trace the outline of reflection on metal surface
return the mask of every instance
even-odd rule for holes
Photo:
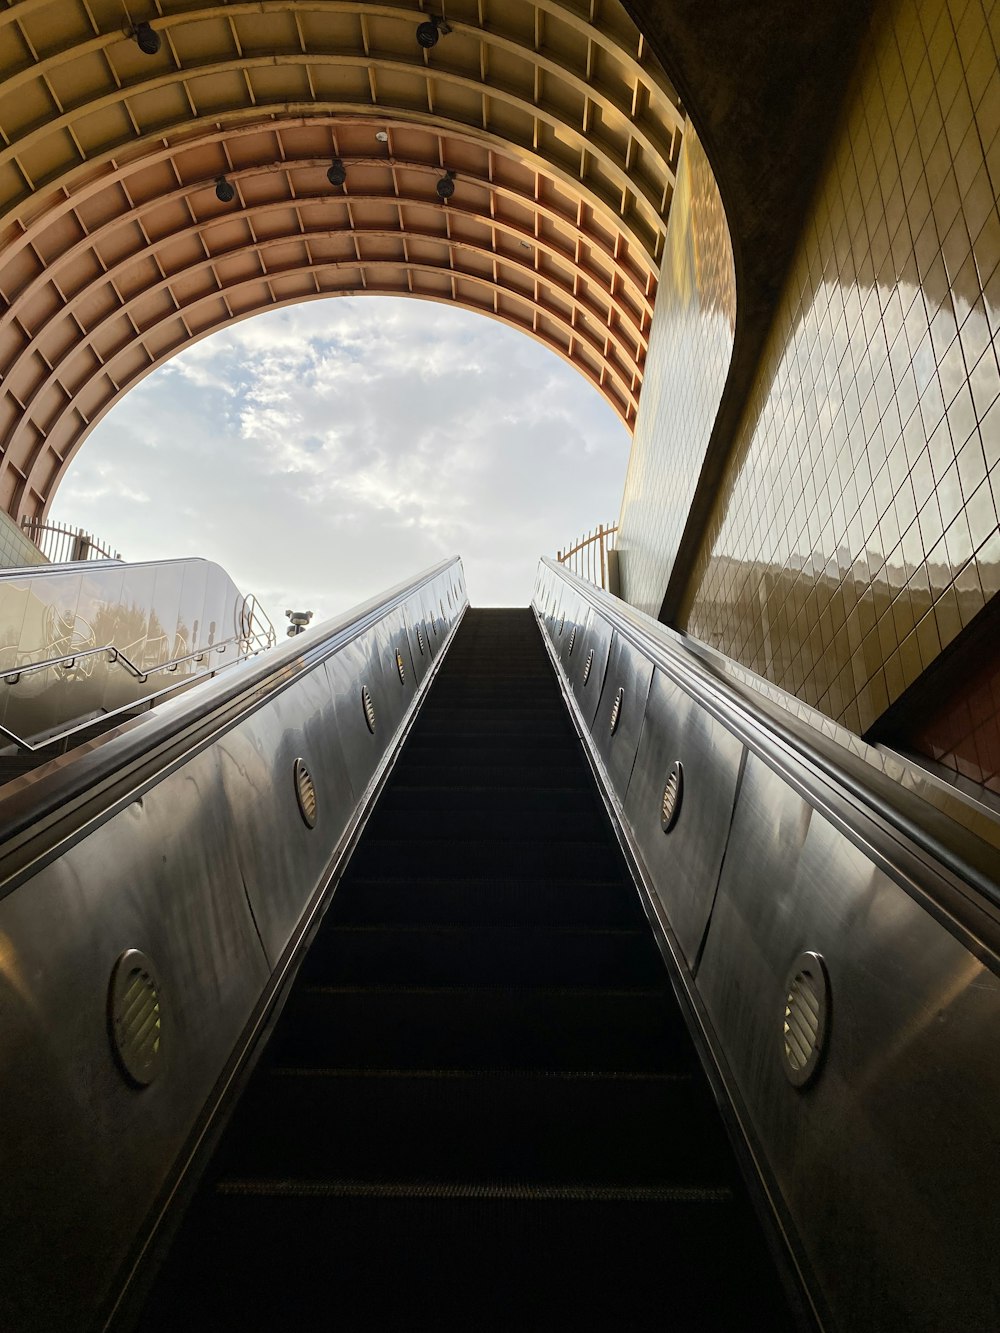
[[[51,811],[3,845],[0,869],[0,1093],[4,1109],[4,1207],[0,1269],[19,1281],[0,1283],[0,1327],[40,1333],[67,1333],[104,1326],[105,1305],[160,1210],[153,1205],[176,1184],[201,1119],[215,1110],[234,1061],[244,1055],[310,922],[324,899],[422,694],[412,671],[401,688],[391,650],[438,599],[449,579],[465,585],[455,560],[277,648],[155,709],[130,729],[37,771],[34,794],[41,803],[68,790],[86,793],[90,815],[77,815],[74,800],[52,800]],[[133,940],[156,962],[123,1008],[108,991],[109,965]],[[162,1024],[159,1075],[141,1096],[132,1085],[149,1080],[154,1007]],[[0,821],[12,828],[19,808],[15,783],[0,798]],[[439,660],[466,604],[463,590],[436,647]],[[370,733],[359,699],[364,684],[379,715],[378,736]],[[313,782],[304,803],[294,767],[303,756]],[[125,1059],[117,1057],[116,1016]],[[54,1253],[58,1255],[58,1284],[52,1281]],[[17,859],[26,839],[31,855]]]
[[[829,1021],[829,984],[822,958],[814,952],[805,952],[796,961],[789,972],[784,1003],[781,1047],[786,1075],[794,1086],[804,1087],[816,1073],[824,1051]]]
[[[662,794],[660,812],[660,822],[663,833],[670,833],[676,823],[680,810],[683,797],[683,769],[680,761],[675,761],[670,770]]]
[[[184,682],[212,673],[274,644],[274,630],[252,597],[244,597],[223,569],[210,561],[194,559],[132,564],[89,563],[0,572],[0,626],[8,627],[0,643],[0,734],[20,748],[31,750],[61,737],[96,717],[103,718],[176,689]]]
[[[303,819],[309,828],[315,828],[317,817],[317,802],[315,786],[310,772],[301,758],[296,758],[293,771],[296,794],[300,811]]]
[[[716,1072],[820,1324],[833,1330],[875,1329],[885,1333],[995,1327],[1000,1289],[993,1274],[1000,1241],[1000,1159],[994,1150],[1000,1081],[993,1036],[1000,1022],[1000,887],[994,848],[912,784],[890,783],[887,769],[870,766],[831,723],[807,732],[808,719],[741,687],[717,658],[547,561],[541,561],[532,605],[568,701],[642,880],[648,906],[660,924],[676,985],[686,993]],[[643,663],[653,676],[642,702],[622,712],[617,740],[610,744],[607,724],[616,694],[605,684],[597,712],[588,712],[573,667],[553,630],[563,613],[597,642],[613,639],[604,679],[630,695]],[[616,766],[634,715],[639,733],[634,765]]]
[[[366,723],[370,732],[374,733],[376,728],[375,709],[370,693],[367,686],[362,686],[361,695],[363,709]]]
[[[160,991],[150,959],[139,950],[131,949],[124,952],[116,962],[110,979],[108,1002],[110,1035],[114,1052],[125,1077],[138,1087],[147,1087],[157,1075],[162,1056],[162,1019]]]

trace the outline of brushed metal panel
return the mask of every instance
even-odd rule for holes
[[[600,698],[612,639],[612,629],[592,608],[588,613],[586,622],[580,634],[567,673],[567,678],[573,691],[586,724],[592,727]],[[585,685],[583,680],[587,659],[592,650],[594,659]]]
[[[694,965],[712,906],[731,822],[743,749],[742,744],[659,669],[653,674],[640,741],[625,804],[625,818],[635,837],[652,883],[689,964]],[[660,820],[664,787],[671,765],[679,759],[684,773],[680,810],[670,833],[664,834]]]
[[[215,755],[209,752],[191,761],[0,903],[0,1049],[4,1130],[0,1140],[0,1169],[4,1179],[3,1281],[0,1285],[0,1327],[21,1330],[80,1330],[92,1321],[251,1013],[268,973],[243,890]],[[109,980],[116,958],[128,947],[140,948],[154,960],[161,985],[164,1066],[153,1084],[140,1091],[124,1082],[108,1041],[106,1005]]]
[[[991,1330],[1000,1326],[1000,1285],[995,1264],[1000,1244],[1000,1128],[1000,1062],[996,1057],[996,1033],[1000,1027],[1000,981],[822,816],[812,811],[763,762],[749,755],[698,984],[752,1118],[753,1127],[838,1330],[935,1333],[960,1329]],[[815,1082],[800,1091],[784,1075],[780,1054],[784,985],[791,962],[806,948],[820,953],[826,962],[832,992],[828,1050]]]
[[[376,635],[370,630],[341,649],[324,663],[330,693],[334,701],[338,733],[344,753],[346,768],[355,800],[362,797],[393,734],[390,715],[384,700],[386,692]],[[366,723],[362,700],[362,686],[369,690],[375,708],[376,728],[374,733],[370,732]]]
[[[582,599],[568,586],[560,611],[560,616],[555,625],[555,635],[553,639],[559,658],[565,670],[575,660],[580,650],[582,636],[588,609]],[[560,635],[560,625],[563,629]]]
[[[277,963],[303,912],[322,883],[327,866],[347,826],[356,802],[339,736],[335,704],[325,671],[321,667],[298,679],[263,708],[221,738],[217,744],[223,780],[234,822],[239,861],[252,909],[271,967]],[[316,826],[309,829],[301,816],[292,772],[297,758],[303,759],[315,783],[317,807]]]
[[[405,608],[400,608],[380,620],[373,633],[381,665],[381,674],[384,687],[382,697],[384,715],[387,728],[394,732],[401,722],[415,694],[417,683],[414,673],[406,629]],[[403,658],[403,680],[400,679],[396,658],[397,650]]]
[[[592,727],[592,734],[619,801],[624,803],[635,759],[653,671],[652,662],[615,633],[611,646],[605,677],[605,683]],[[613,734],[611,726],[613,715],[616,723]],[[615,705],[621,690],[621,703]]]

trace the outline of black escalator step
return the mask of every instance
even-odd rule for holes
[[[593,812],[604,819],[604,809],[593,787],[546,788],[543,795],[538,789],[527,789],[520,785],[484,787],[476,783],[460,787],[442,784],[431,786],[413,777],[407,786],[396,782],[394,776],[376,806],[376,818],[390,818],[394,811],[421,811],[450,816],[464,811],[489,813],[491,817],[517,819],[525,812],[575,813],[582,811]]]
[[[187,1328],[225,1333],[255,1329],[366,1333],[397,1330],[401,1333],[479,1333],[611,1333],[612,1329],[640,1333],[734,1333],[735,1329],[785,1333],[793,1327],[782,1306],[769,1260],[739,1207],[714,1200],[684,1202],[469,1198],[442,1199],[429,1192],[425,1197],[360,1196],[262,1199],[238,1194],[211,1198],[201,1208],[200,1245],[193,1237],[181,1245],[161,1280],[156,1307],[142,1327],[150,1333]]]
[[[588,809],[554,811],[535,800],[518,811],[515,826],[505,817],[498,817],[498,812],[485,800],[474,806],[452,807],[441,802],[440,788],[435,790],[435,810],[446,817],[449,836],[461,840],[473,838],[494,839],[514,833],[521,839],[543,838],[551,843],[588,842],[602,836],[611,837],[610,827],[601,808],[595,804]],[[440,840],[441,834],[437,821],[429,819],[426,812],[413,807],[382,810],[381,801],[366,829],[367,836],[375,838],[400,838],[423,844]]]
[[[298,987],[289,1001],[269,1057],[277,1064],[409,1068],[506,1068],[677,1073],[698,1067],[693,1047],[673,1000],[662,991],[522,990],[508,988],[382,989],[329,989]]]
[[[467,985],[649,987],[662,983],[662,962],[649,931],[564,929],[440,926],[421,928],[341,928],[326,922],[314,942],[299,974],[303,981],[345,984]]]
[[[495,829],[489,840],[448,838],[424,844],[416,855],[412,839],[366,837],[355,853],[348,873],[351,878],[389,879],[396,876],[427,875],[437,879],[459,879],[466,881],[486,877],[502,879],[520,876],[533,879],[626,881],[626,872],[620,851],[608,835],[597,840],[552,843],[544,839],[530,840],[505,836],[503,830]]]
[[[464,709],[460,711],[450,708],[435,712],[421,713],[419,732],[419,738],[432,737],[446,739],[454,738],[456,721],[460,722],[462,735],[467,738],[488,738],[506,742],[521,738],[532,739],[541,736],[553,738],[567,737],[576,740],[576,734],[566,716],[561,717],[551,709],[533,716],[500,714],[494,710],[482,710]]]
[[[337,925],[383,924],[534,925],[596,927],[639,927],[645,920],[636,890],[619,880],[534,878],[488,879],[435,878],[439,866],[420,865],[429,877],[376,879],[363,877],[354,867],[338,888],[328,919]],[[420,859],[411,853],[410,864],[416,867]]]
[[[524,760],[470,765],[430,757],[413,760],[404,750],[393,773],[393,782],[403,787],[414,785],[426,786],[437,783],[443,786],[465,785],[487,787],[504,787],[515,786],[543,790],[551,787],[592,789],[593,779],[585,763],[575,756],[568,762],[532,763]]]
[[[336,1180],[472,1182],[498,1181],[525,1186],[718,1188],[733,1184],[727,1141],[708,1091],[692,1074],[606,1076],[583,1073],[428,1071],[358,1071],[279,1069],[269,1071],[248,1090],[231,1123],[219,1164],[220,1176],[266,1180]]]

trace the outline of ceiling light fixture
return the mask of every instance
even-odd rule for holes
[[[149,21],[132,22],[126,10],[125,18],[122,26],[122,30],[125,37],[135,41],[141,53],[152,56],[158,53],[162,43],[161,35],[152,27]]]
[[[333,159],[331,164],[327,171],[327,178],[330,184],[334,186],[341,186],[345,183],[347,172],[342,160],[338,157]]]
[[[455,172],[449,169],[442,178],[437,180],[435,188],[439,199],[444,202],[453,196],[455,192]]]
[[[436,45],[441,35],[447,35],[451,33],[452,29],[443,16],[431,15],[428,20],[419,24],[416,30],[416,39],[421,48],[428,49]]]
[[[236,190],[232,183],[224,176],[219,176],[215,182],[215,191],[217,199],[223,203],[230,203],[236,197]]]

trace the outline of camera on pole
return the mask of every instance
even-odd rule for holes
[[[312,611],[298,611],[286,610],[286,615],[291,622],[288,628],[287,633],[289,637],[293,637],[305,631],[314,614]]]

